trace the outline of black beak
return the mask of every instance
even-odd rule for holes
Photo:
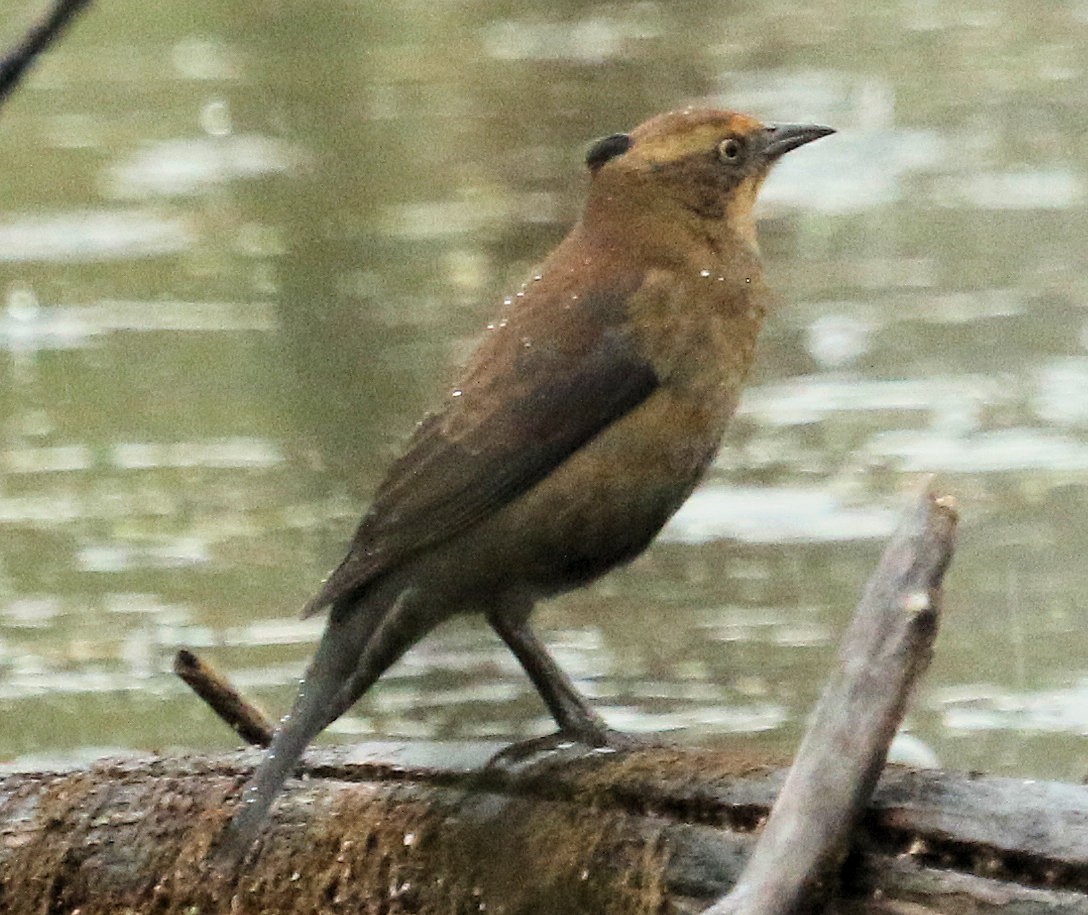
[[[833,128],[818,125],[804,124],[777,124],[766,126],[765,131],[765,144],[763,150],[763,155],[768,162],[773,162],[785,154],[803,145],[836,132]]]

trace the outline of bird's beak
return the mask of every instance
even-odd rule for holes
[[[803,145],[836,132],[833,128],[818,125],[804,124],[776,124],[765,127],[765,144],[763,150],[763,155],[768,162],[773,162],[785,154]]]

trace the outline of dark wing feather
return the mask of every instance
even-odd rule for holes
[[[353,592],[412,555],[456,535],[526,492],[580,447],[648,397],[659,382],[651,365],[640,355],[624,321],[626,296],[612,292],[588,297],[571,310],[526,309],[486,339],[457,396],[451,397],[444,410],[427,417],[415,432],[404,455],[392,465],[354,539],[349,554],[303,611],[308,615]],[[548,328],[546,333],[532,334],[533,327]]]

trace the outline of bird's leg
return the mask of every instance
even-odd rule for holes
[[[605,721],[592,707],[554,660],[528,624],[527,614],[513,614],[498,612],[488,615],[488,622],[510,649],[526,672],[564,735],[590,746],[610,746],[623,741],[618,739],[625,736],[609,729]]]

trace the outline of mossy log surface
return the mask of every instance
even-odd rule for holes
[[[221,875],[204,866],[204,856],[228,817],[257,754],[105,761],[88,770],[0,775],[0,912],[6,913],[290,913],[681,913],[702,911],[732,885],[785,773],[727,753],[694,749],[642,749],[621,754],[560,749],[501,769],[482,767],[494,744],[382,744],[345,751],[313,751],[303,777],[292,781],[250,863],[238,873]],[[830,910],[845,913],[1088,913],[1088,787],[891,768],[884,773],[849,860],[841,894]]]

